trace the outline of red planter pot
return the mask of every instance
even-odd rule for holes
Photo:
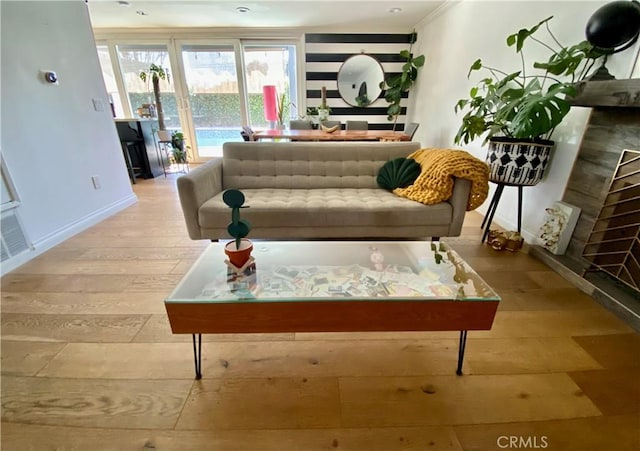
[[[236,241],[234,240],[226,243],[224,249],[225,253],[229,258],[229,260],[235,267],[240,268],[249,260],[253,247],[252,242],[247,239],[242,239],[241,243],[239,248],[236,248]]]

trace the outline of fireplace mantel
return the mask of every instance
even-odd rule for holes
[[[595,107],[613,107],[640,108],[640,79],[632,79],[593,81],[585,81],[577,83],[578,93],[575,97],[569,100],[570,104],[574,106]]]

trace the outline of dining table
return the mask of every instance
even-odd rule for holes
[[[253,140],[257,141],[265,139],[286,139],[294,141],[410,141],[411,137],[400,131],[380,130],[336,130],[332,132],[328,132],[320,129],[313,130],[281,129],[267,129],[253,132]]]

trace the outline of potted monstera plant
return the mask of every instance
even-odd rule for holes
[[[541,21],[530,29],[522,29],[506,38],[506,45],[513,48],[521,61],[521,69],[515,72],[507,72],[485,64],[478,58],[470,67],[468,77],[475,72],[484,71],[483,77],[470,91],[468,98],[459,100],[455,106],[456,113],[463,112],[462,123],[454,140],[456,144],[467,143],[479,137],[484,137],[484,143],[489,143],[487,162],[491,168],[490,181],[527,186],[536,185],[541,180],[555,142],[551,141],[551,135],[570,110],[569,97],[575,96],[577,91],[575,83],[583,78],[603,54],[586,41],[570,46],[562,46],[548,27],[552,16]],[[525,59],[525,44],[531,41],[551,51],[548,59],[528,66]],[[538,35],[543,26],[548,35],[547,43]]]

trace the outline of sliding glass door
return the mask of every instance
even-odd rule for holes
[[[160,99],[164,115],[165,128],[170,131],[180,130],[181,126],[178,112],[175,88],[168,49],[166,45],[117,45],[117,52],[120,69],[129,107],[133,117],[138,117],[138,109],[150,104],[155,104],[153,89],[150,77],[143,81],[140,76],[140,72],[148,72],[152,64],[162,68],[167,75],[165,79],[160,79]]]
[[[185,104],[191,124],[192,142],[199,157],[207,158],[221,155],[223,143],[229,141],[242,141],[240,131],[245,124],[255,128],[265,128],[269,125],[264,116],[263,85],[275,85],[278,93],[286,95],[285,118],[297,117],[298,84],[296,74],[296,46],[289,44],[269,44],[258,42],[217,42],[195,43],[191,41],[178,41],[181,69],[184,74],[184,86]]]
[[[278,94],[285,95],[284,112],[285,124],[290,119],[294,119],[303,114],[298,111],[298,86],[296,72],[296,49],[295,45],[280,44],[244,43],[243,51],[246,86],[248,99],[249,121],[252,126],[258,128],[265,128],[269,125],[264,116],[262,89],[264,85],[274,85]]]
[[[242,141],[241,130],[244,125],[257,129],[269,127],[264,115],[263,85],[275,85],[278,94],[285,94],[285,122],[304,114],[302,108],[298,108],[300,95],[296,63],[299,50],[294,42],[279,42],[272,40],[260,40],[244,41],[240,39],[212,40],[170,38],[162,42],[119,42],[114,40],[98,43],[97,48],[109,94],[113,98],[116,117],[137,117],[145,112],[144,105],[155,103],[152,87],[140,78],[140,72],[147,71],[152,64],[163,68],[169,77],[160,81],[160,95],[167,131],[183,131],[188,146],[190,161],[203,161],[222,154],[222,143],[229,141]]]
[[[245,111],[244,98],[241,94],[242,81],[238,76],[238,63],[236,59],[237,52],[232,44],[182,44],[180,48],[181,62],[184,73],[184,92],[186,100],[185,106],[191,123],[192,142],[197,150],[199,157],[211,157],[221,155],[222,143],[229,141],[242,141],[240,132],[244,123]]]

